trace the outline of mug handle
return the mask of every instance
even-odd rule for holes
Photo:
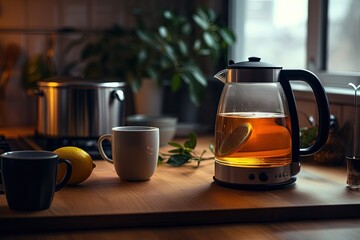
[[[102,144],[104,140],[107,140],[111,142],[111,136],[113,135],[109,134],[104,134],[106,135],[102,135],[98,140],[98,149],[100,154],[103,158],[105,160],[110,163],[114,164],[114,163],[113,159],[110,159],[106,154],[103,149],[103,148]]]
[[[56,184],[55,188],[55,192],[56,192],[63,188],[67,184],[70,179],[72,172],[72,167],[71,162],[65,159],[63,159],[59,158],[59,164],[62,163],[64,163],[66,166],[66,171],[65,175],[62,180],[58,183]]]

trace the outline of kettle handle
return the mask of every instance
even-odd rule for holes
[[[304,156],[314,154],[324,146],[328,138],[330,127],[330,113],[328,101],[327,96],[323,87],[319,79],[311,72],[307,70],[294,70],[281,70],[279,76],[279,81],[283,89],[285,94],[288,101],[290,115],[291,121],[291,126],[293,135],[292,139],[293,153],[292,157],[294,162],[299,162],[299,155]],[[300,148],[300,136],[295,136],[296,133],[300,134],[299,123],[296,105],[294,95],[290,84],[290,80],[300,80],[305,82],[312,88],[317,103],[317,107],[319,118],[318,134],[314,144],[307,148]]]

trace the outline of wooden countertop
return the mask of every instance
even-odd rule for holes
[[[347,190],[345,183],[345,172],[343,168],[322,167],[311,165],[305,165],[299,175],[295,185],[285,189],[269,191],[247,191],[235,189],[225,188],[213,182],[213,161],[203,162],[199,168],[195,168],[190,164],[177,168],[163,164],[158,167],[155,174],[150,181],[142,182],[122,182],[116,174],[112,165],[104,161],[96,161],[96,167],[88,180],[77,186],[69,186],[56,193],[51,208],[44,211],[22,213],[10,210],[7,206],[5,196],[0,195],[0,229],[11,231],[30,231],[82,229],[117,227],[175,226],[180,225],[254,222],[313,219],[327,219],[343,217],[360,217],[360,192]],[[64,221],[68,224],[58,224]]]
[[[312,236],[311,231],[320,232],[322,237],[331,236],[338,240],[337,234],[350,233],[350,236],[359,236],[360,210],[360,191],[351,191],[346,188],[346,172],[344,167],[330,167],[308,164],[304,164],[295,184],[290,188],[270,191],[247,191],[222,187],[213,182],[213,161],[202,162],[200,168],[194,168],[195,162],[176,168],[164,164],[159,166],[150,181],[142,182],[122,182],[117,176],[112,165],[99,159],[97,165],[89,179],[77,186],[69,186],[56,193],[51,208],[43,211],[22,213],[10,210],[7,206],[5,196],[0,194],[0,235],[6,232],[12,236],[22,232],[33,233],[42,232],[42,236],[54,238],[65,235],[75,237],[124,237],[130,239],[145,238],[150,239],[169,238],[178,239],[195,237],[213,239],[225,236],[230,239],[233,233],[236,240],[240,235],[252,238],[262,236],[262,239],[300,239]],[[212,140],[211,136],[200,139],[199,149],[204,148]],[[83,230],[92,230],[84,233]],[[297,233],[299,238],[294,238]]]

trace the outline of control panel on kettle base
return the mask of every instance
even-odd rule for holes
[[[261,172],[252,172],[248,173],[247,177],[250,182],[259,183],[265,183],[269,182],[272,183],[281,182],[289,180],[291,175],[289,172],[285,171],[276,171],[276,173],[272,172],[274,171],[269,171],[271,172],[261,170]]]
[[[290,165],[280,166],[281,167],[263,168],[243,168],[226,166],[218,164],[215,164],[215,178],[218,180],[230,183],[245,184],[271,184],[282,183],[287,181],[291,179],[292,174],[291,173],[291,169]]]

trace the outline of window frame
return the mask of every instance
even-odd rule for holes
[[[308,0],[308,12],[307,35],[307,68],[314,72],[321,80],[323,84],[328,91],[333,92],[353,95],[353,91],[347,87],[350,81],[356,85],[360,84],[360,73],[352,72],[331,72],[327,70],[327,42],[328,33],[327,35],[328,19],[328,11],[329,0]]]
[[[306,68],[315,73],[319,78],[328,94],[337,95],[353,95],[354,93],[352,89],[348,87],[348,83],[352,82],[356,85],[360,85],[360,73],[354,72],[331,72],[326,69],[327,65],[327,45],[328,10],[329,0],[308,0],[308,14],[306,44]],[[236,33],[239,41],[241,41],[244,37],[244,31],[245,1],[229,0],[229,23]],[[236,46],[230,49],[229,56],[234,59],[234,52],[244,55],[244,46],[237,44]],[[294,83],[293,86],[294,90],[299,91],[310,91],[309,88],[301,84]],[[341,99],[338,96],[337,99]]]

